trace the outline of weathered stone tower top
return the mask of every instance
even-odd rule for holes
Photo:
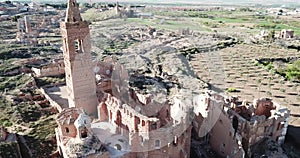
[[[89,24],[88,22],[83,20],[80,14],[80,12],[78,4],[76,0],[68,0],[68,7],[67,7],[65,20],[61,22],[61,28],[66,28],[64,29],[73,28],[83,28],[87,27],[87,29]]]
[[[67,14],[66,12],[65,22],[77,22],[82,21],[82,20],[79,9],[78,5],[76,1],[77,0],[69,0],[68,3]]]

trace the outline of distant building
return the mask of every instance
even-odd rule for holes
[[[45,7],[47,8],[43,8],[43,11],[46,12],[54,12],[58,11],[54,8],[50,6]]]
[[[24,6],[20,8],[19,11],[20,13],[24,12],[28,12],[29,11],[29,7],[28,6]]]
[[[143,18],[149,18],[153,17],[153,14],[149,12],[138,12],[134,14],[136,17]]]
[[[281,30],[281,31],[279,35],[279,37],[285,39],[289,39],[294,37],[294,31],[290,29],[288,30],[285,29]]]
[[[48,64],[43,65],[36,67],[32,67],[31,70],[35,73],[33,74],[37,77],[54,76],[58,76],[61,75],[65,73],[65,69],[64,65],[63,60],[57,60],[59,61],[54,61]]]
[[[37,38],[39,34],[38,30],[36,29],[32,29],[31,25],[31,21],[29,16],[24,16],[24,18],[19,18],[17,22],[17,29],[16,40],[22,43],[31,44],[37,44]]]

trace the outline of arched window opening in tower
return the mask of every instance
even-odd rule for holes
[[[82,48],[82,40],[77,39],[75,40],[74,41],[74,42],[76,53],[83,53]]]

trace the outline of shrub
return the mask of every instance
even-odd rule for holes
[[[276,28],[276,24],[259,24],[255,26],[259,28],[271,29],[274,28],[272,29]]]
[[[232,87],[228,88],[227,87],[227,92],[237,92],[239,91],[235,88]]]
[[[15,142],[2,142],[4,143],[0,143],[0,157],[10,158],[14,158],[19,157],[21,156],[15,151],[18,151],[18,144]]]
[[[294,63],[289,65],[286,69],[286,71],[285,75],[287,79],[296,81],[300,81],[300,60],[295,62]]]

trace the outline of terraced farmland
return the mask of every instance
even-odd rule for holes
[[[249,45],[244,44],[226,48],[219,51],[214,51],[205,53],[193,54],[190,63],[197,73],[198,76],[205,81],[211,84],[212,88],[216,89],[225,93],[230,93],[230,95],[236,95],[240,96],[241,100],[247,99],[245,100],[251,101],[255,98],[264,97],[268,97],[273,98],[273,100],[291,109],[291,114],[290,125],[300,125],[300,119],[299,117],[300,113],[300,88],[299,83],[291,82],[286,80],[281,76],[269,70],[262,66],[258,65],[256,60],[263,58],[285,58],[292,57],[299,58],[300,53],[296,51],[264,45]],[[235,92],[228,92],[227,88],[235,89]]]

